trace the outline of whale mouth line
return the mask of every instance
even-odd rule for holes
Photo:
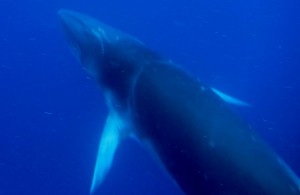
[[[100,28],[95,29],[97,30],[92,30],[93,35],[96,37],[100,44],[101,54],[103,57],[105,53],[104,44],[104,40],[102,39],[106,39],[107,40],[105,32],[102,28],[98,27]]]

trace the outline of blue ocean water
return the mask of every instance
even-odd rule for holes
[[[125,1],[118,0],[86,1],[55,0],[46,2],[39,0],[1,0],[0,24],[2,25],[0,33],[0,119],[1,123],[0,134],[0,195],[33,195],[88,194],[92,177],[98,142],[107,113],[101,93],[96,83],[84,73],[81,66],[71,54],[64,38],[56,13],[61,8],[72,9],[92,16],[139,38],[150,47],[157,50],[183,66],[207,84],[250,103],[252,108],[236,108],[288,164],[300,176],[300,133],[299,129],[300,95],[300,11],[300,2],[295,0],[286,1],[282,0],[224,1],[217,0],[203,1],[164,0],[144,1],[131,0]],[[183,194],[158,167],[154,160],[136,142],[128,140],[123,143],[117,152],[112,169],[98,194]]]

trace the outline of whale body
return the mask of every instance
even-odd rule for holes
[[[99,84],[104,94],[109,113],[101,136],[90,193],[95,193],[107,175],[112,163],[116,149],[122,140],[129,137],[133,137],[152,152],[155,157],[185,193],[189,195],[221,195],[225,194],[256,195],[300,195],[300,183],[298,178],[284,162],[255,132],[241,117],[231,110],[225,101],[218,96],[218,92],[202,83],[181,67],[174,63],[169,59],[150,49],[137,39],[120,31],[110,27],[88,16],[68,10],[60,10],[58,14],[70,47],[85,69]]]

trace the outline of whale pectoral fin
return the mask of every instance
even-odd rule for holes
[[[120,140],[121,136],[121,132],[124,128],[124,124],[122,119],[115,113],[114,112],[110,112],[107,118],[101,138],[99,146],[94,172],[93,179],[90,191],[91,194],[95,191],[98,186],[102,183],[110,168],[114,157],[115,152]]]
[[[211,87],[211,90],[223,100],[228,103],[239,106],[245,106],[249,107],[252,106],[248,103],[238,99],[222,92],[216,89]]]

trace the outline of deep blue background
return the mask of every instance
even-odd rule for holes
[[[296,0],[255,0],[251,1],[193,0],[162,0],[150,1],[128,0],[79,1],[61,0],[44,1],[40,0],[0,0],[0,7],[0,123],[0,195],[41,194],[48,195],[59,194],[88,194],[92,177],[98,142],[107,111],[97,84],[85,74],[81,67],[69,51],[58,22],[56,13],[59,8],[68,8],[88,14],[137,37],[148,45],[181,64],[206,83],[252,104],[252,108],[236,108],[257,130],[274,149],[285,159],[298,175],[300,175],[299,141],[300,135],[299,127],[300,95],[300,11],[300,2]],[[140,146],[133,141],[128,140],[123,143],[118,151],[111,171],[98,194],[181,194],[174,184],[163,174],[156,164]]]

